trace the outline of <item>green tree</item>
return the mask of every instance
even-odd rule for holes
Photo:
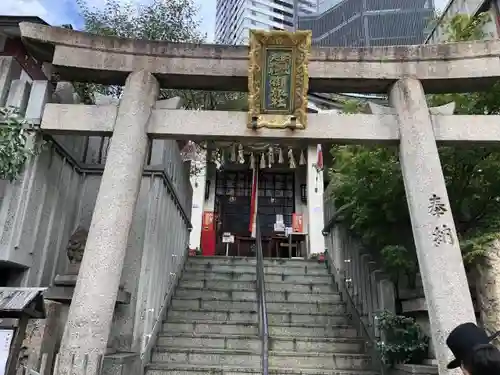
[[[85,31],[100,35],[163,41],[201,43],[206,39],[206,35],[202,35],[199,31],[199,21],[197,21],[197,9],[192,0],[157,0],[147,1],[142,6],[131,2],[125,3],[118,0],[106,0],[104,6],[99,8],[89,6],[87,0],[77,0],[84,23]],[[192,109],[215,109],[220,106],[238,108],[240,102],[245,100],[246,95],[242,93],[213,92],[189,90],[161,90],[161,98],[168,98],[174,96],[179,96],[183,98],[185,107]],[[80,95],[86,101],[92,101],[92,94],[96,91],[110,95],[119,96],[122,88],[115,86],[108,86],[80,84],[75,85]]]
[[[347,203],[353,203],[345,213],[345,222],[352,230],[385,266],[386,270],[394,277],[399,277],[403,273],[411,275],[417,271],[415,252],[410,220],[399,161],[397,147],[335,146],[331,151],[335,159],[335,164],[331,170],[333,203],[339,207]],[[439,151],[451,206],[466,266],[471,266],[484,255],[488,244],[500,230],[500,151],[498,146],[490,146],[467,145],[462,147],[440,147]],[[500,86],[496,85],[487,91],[479,93],[428,95],[429,106],[434,106],[455,101],[457,114],[500,114]],[[446,22],[449,42],[483,39],[482,27],[488,19],[486,15],[472,18],[465,15],[457,15]],[[346,109],[351,113],[354,107],[351,102]]]
[[[104,6],[99,8],[90,6],[86,0],[77,0],[84,23],[85,31],[99,35],[176,42],[202,43],[207,37],[199,32],[199,21],[197,21],[197,9],[192,0],[148,0],[142,6],[131,2],[125,3],[119,0],[105,0]],[[246,110],[248,101],[247,93],[233,92],[219,92],[209,91],[160,89],[160,99],[165,99],[179,95],[183,100],[183,104],[185,109],[222,110]],[[75,88],[85,103],[94,103],[94,92],[117,97],[121,95],[122,87],[116,86],[107,86],[83,83],[74,83]],[[196,163],[192,163],[191,174],[195,175],[199,172],[199,168],[195,167]],[[205,143],[197,146],[198,152],[202,152],[206,147]]]

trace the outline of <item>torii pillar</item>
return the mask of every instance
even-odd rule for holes
[[[127,79],[118,110],[110,147],[97,198],[82,262],[61,344],[58,361],[56,375],[71,375],[80,373],[95,374],[105,352],[110,330],[132,221],[138,197],[148,143],[147,125],[158,95],[159,87],[157,80],[151,73],[144,71],[132,72]]]
[[[400,135],[400,161],[413,232],[414,240],[426,298],[433,340],[439,365],[439,374],[451,373],[445,366],[453,358],[445,342],[450,331],[458,325],[465,322],[476,322],[473,306],[452,214],[436,143],[432,121],[422,85],[417,79],[405,78],[396,82],[391,89],[389,95],[390,102],[397,115]]]

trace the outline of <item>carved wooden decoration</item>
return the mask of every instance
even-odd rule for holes
[[[308,72],[308,62],[311,45],[311,31],[299,31],[295,32],[250,30],[249,77],[248,81],[249,89],[249,104],[248,127],[255,129],[260,127],[273,128],[282,128],[303,129],[307,128],[307,114]]]

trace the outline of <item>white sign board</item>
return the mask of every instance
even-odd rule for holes
[[[227,233],[223,233],[222,240],[223,243],[234,243],[234,236],[229,233],[225,232]]]
[[[286,227],[285,230],[285,235],[288,236],[293,232],[293,228],[291,227]]]
[[[5,375],[7,362],[14,333],[14,330],[10,329],[0,329],[0,375]]]

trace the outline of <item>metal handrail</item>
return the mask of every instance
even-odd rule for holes
[[[269,340],[268,323],[265,287],[264,268],[264,262],[260,229],[258,220],[256,217],[256,266],[257,288],[257,295],[259,306],[259,329],[261,338],[262,350],[261,358],[262,370],[262,375],[268,375],[268,344]]]
[[[368,341],[366,346],[372,358],[372,363],[378,367],[382,375],[386,375],[386,367],[380,357],[377,347],[377,339],[368,328],[365,324],[359,311],[353,299],[346,282],[345,276],[340,273],[336,265],[334,264],[332,255],[328,249],[325,252],[327,267],[334,280],[342,299],[345,303],[349,319],[353,325],[357,328],[358,333],[365,337]]]

